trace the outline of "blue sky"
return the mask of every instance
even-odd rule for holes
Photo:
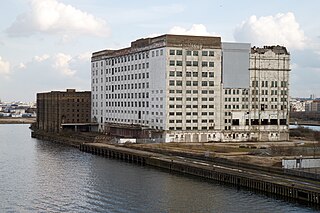
[[[320,98],[320,14],[318,10],[320,6],[320,2],[316,0],[303,1],[297,0],[272,0],[266,1],[244,0],[240,1],[228,0],[171,1],[165,0],[161,1],[145,0],[140,1],[70,0],[12,0],[2,2],[0,10],[1,17],[0,22],[0,100],[5,101],[34,101],[38,92],[75,88],[79,90],[90,90],[90,56],[92,52],[109,48],[119,48],[129,46],[130,42],[139,38],[167,33],[221,36],[223,41],[247,42],[257,46],[280,44],[286,46],[291,54],[291,78],[290,82],[291,96],[296,97],[309,97],[311,93]]]

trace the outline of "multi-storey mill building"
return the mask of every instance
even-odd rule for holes
[[[251,48],[249,44],[229,43],[223,43],[223,84],[224,90],[223,94],[224,98],[224,109],[223,113],[224,119],[224,129],[223,140],[227,140],[246,141],[250,140],[255,141],[270,141],[289,140],[289,127],[289,83],[290,61],[290,56],[285,47],[279,46],[266,46],[262,48],[255,47]]]
[[[98,122],[100,131],[107,131],[113,128],[129,129],[133,126],[139,126],[141,131],[148,130],[147,137],[157,137],[166,142],[175,141],[196,142],[240,140],[280,140],[287,139],[288,123],[287,125],[288,87],[289,55],[284,47],[255,48],[251,49],[249,44],[221,43],[221,37],[164,35],[154,38],[140,39],[131,43],[131,47],[118,50],[105,50],[93,53],[92,58],[92,119]],[[281,91],[281,85],[285,86]],[[155,131],[159,134],[151,134]]]

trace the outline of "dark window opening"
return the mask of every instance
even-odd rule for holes
[[[251,119],[251,125],[259,125],[259,119]]]
[[[232,125],[234,125],[239,126],[239,119],[232,119]]]
[[[287,120],[285,119],[280,119],[280,125],[287,125]]]
[[[262,119],[261,121],[261,125],[268,125],[268,119]]]
[[[278,125],[278,120],[276,119],[270,119],[270,125]]]

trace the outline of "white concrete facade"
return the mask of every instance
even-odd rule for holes
[[[149,129],[163,131],[163,141],[170,142],[200,142],[217,141],[280,140],[287,139],[288,131],[288,109],[289,100],[288,96],[289,62],[289,54],[281,52],[281,54],[271,48],[252,49],[249,58],[250,64],[248,70],[250,77],[250,84],[245,88],[224,88],[222,80],[223,73],[221,39],[217,37],[164,35],[155,38],[141,39],[131,43],[131,47],[119,50],[106,50],[93,53],[91,70],[92,90],[92,119],[98,122],[100,131],[105,131],[105,125],[109,123],[126,124],[137,124]]]

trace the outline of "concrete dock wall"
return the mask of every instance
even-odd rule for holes
[[[249,189],[256,190],[293,199],[300,200],[319,205],[320,203],[320,191],[319,187],[311,187],[307,182],[304,186],[300,181],[299,184],[292,184],[292,181],[284,178],[265,175],[260,175],[258,170],[255,174],[230,167],[217,166],[209,163],[204,163],[200,160],[196,165],[196,161],[190,162],[169,156],[148,152],[121,147],[103,144],[80,144],[80,150],[105,157],[122,160],[143,165],[147,165],[164,169],[171,171],[187,174],[235,185],[241,187],[245,187]]]

